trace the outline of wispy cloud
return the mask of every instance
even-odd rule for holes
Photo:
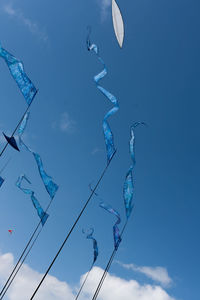
[[[37,35],[37,37],[38,37],[45,42],[48,40],[48,37],[44,29],[41,29],[37,23],[38,22],[33,21],[30,19],[24,16],[23,12],[19,9],[14,8],[12,3],[8,3],[10,4],[5,4],[3,7],[3,11],[9,16],[16,19],[25,26],[26,26],[31,33]]]
[[[109,9],[112,9],[110,8],[111,4],[111,0],[98,0],[99,5],[101,10],[101,19],[103,23],[107,18],[109,14]]]
[[[162,287],[148,284],[141,285],[136,280],[126,280],[117,276],[108,274],[100,295],[100,299],[105,300],[119,300],[123,299],[130,300],[175,300],[175,298],[171,297]],[[7,300],[26,300],[30,298],[43,275],[40,273],[34,270],[25,264],[16,277],[7,294]],[[53,276],[47,275],[47,276],[37,295],[37,299],[44,300],[66,300],[64,299],[73,300],[75,297],[79,286],[75,287],[70,286],[67,282],[61,281]],[[80,297],[80,300],[86,300],[91,299],[102,275],[103,271],[100,267],[94,267],[92,270],[84,289]],[[0,282],[3,284],[9,275],[14,265],[14,257],[10,252],[5,254],[0,254]],[[84,279],[87,274],[83,274],[80,279],[80,286]]]
[[[53,129],[57,129],[58,128],[61,132],[68,133],[73,133],[75,131],[76,123],[69,115],[67,112],[65,112],[61,114],[60,117],[59,121],[55,121],[52,123],[52,127]]]
[[[143,274],[155,281],[160,283],[161,284],[166,287],[170,285],[172,283],[172,279],[169,277],[167,269],[163,267],[157,266],[158,267],[141,266],[137,266],[134,264],[125,264],[119,261],[116,261],[117,263],[126,269],[132,270]]]
[[[93,155],[94,155],[100,152],[103,152],[103,149],[101,149],[97,147],[93,149],[91,153]]]

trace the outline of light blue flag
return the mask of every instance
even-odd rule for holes
[[[4,180],[0,175],[0,187],[1,187],[4,181]]]
[[[0,57],[2,57],[5,61],[9,69],[11,74],[16,82],[24,97],[28,105],[30,105],[34,98],[37,92],[36,88],[35,87],[24,71],[23,63],[17,59],[11,54],[1,47],[1,44],[0,46]]]
[[[30,184],[32,184],[31,183],[25,175],[20,175],[16,183],[16,186],[26,194],[30,195],[32,202],[34,206],[37,211],[39,217],[40,217],[42,225],[44,225],[46,221],[49,216],[45,211],[44,213],[44,211],[40,205],[40,204],[36,198],[33,191],[29,189],[21,187],[22,181],[25,180]]]
[[[119,213],[115,210],[109,205],[108,205],[103,202],[101,202],[99,206],[117,217],[117,220],[113,227],[113,231],[114,243],[115,249],[117,250],[121,241],[121,238],[118,226],[119,223],[120,225],[121,219]]]
[[[43,165],[42,160],[39,154],[33,151],[26,145],[24,143],[22,139],[22,136],[27,125],[27,122],[29,118],[30,113],[28,112],[26,113],[19,127],[18,132],[19,140],[19,144],[25,148],[28,151],[32,153],[37,164],[40,175],[46,189],[51,198],[52,199],[53,199],[58,189],[58,186],[52,179],[45,171]]]
[[[101,86],[99,84],[100,79],[102,79],[107,73],[107,69],[104,62],[101,57],[100,58],[99,51],[97,45],[93,44],[91,44],[89,39],[89,35],[88,34],[87,43],[87,47],[89,51],[94,51],[94,52],[97,56],[99,61],[103,64],[104,69],[100,73],[95,76],[94,75],[94,80],[98,89],[112,102],[114,106],[112,109],[108,111],[104,117],[103,124],[103,129],[105,142],[106,146],[107,156],[107,163],[109,164],[110,161],[112,157],[116,150],[114,144],[113,134],[107,120],[110,116],[117,112],[119,108],[119,105],[116,97],[109,92]]]
[[[131,214],[133,207],[134,207],[132,202],[133,198],[134,185],[133,184],[133,176],[132,174],[133,166],[131,166],[128,171],[126,175],[124,184],[123,189],[123,194],[125,207],[126,213],[126,217],[129,218]]]
[[[133,198],[134,187],[133,180],[133,169],[136,163],[135,156],[135,140],[134,129],[139,125],[147,125],[143,122],[135,122],[131,127],[130,131],[131,139],[130,137],[129,147],[132,163],[126,175],[124,184],[123,189],[124,205],[125,203],[125,205],[126,214],[127,220],[130,216],[134,206],[132,202]]]
[[[94,229],[95,228],[90,228],[89,232],[88,232],[84,230],[81,231],[85,234],[86,234],[86,238],[89,239],[91,239],[93,242],[93,248],[94,252],[93,265],[97,259],[99,253],[98,251],[98,247],[96,239],[93,237]]]

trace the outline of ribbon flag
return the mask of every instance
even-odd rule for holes
[[[109,205],[108,205],[103,202],[101,202],[99,206],[117,217],[117,220],[113,227],[114,246],[116,250],[117,250],[121,241],[121,237],[119,231],[118,224],[120,224],[121,220],[119,213],[115,210]]]
[[[93,237],[94,229],[95,228],[90,228],[90,232],[88,233],[89,232],[85,232],[85,230],[82,230],[83,233],[86,234],[86,238],[89,239],[91,239],[93,242],[93,248],[94,252],[93,265],[97,259],[99,251],[98,253],[98,247],[96,239]]]
[[[132,210],[134,206],[132,202],[133,198],[134,185],[133,184],[133,169],[136,163],[135,156],[135,140],[134,129],[139,125],[146,125],[146,123],[142,122],[135,122],[131,127],[130,131],[131,137],[129,144],[129,149],[132,161],[132,164],[129,169],[126,175],[123,190],[124,203],[125,205],[126,215],[127,219],[130,217]]]
[[[22,181],[25,180],[30,184],[32,184],[31,183],[25,175],[20,175],[16,183],[16,186],[26,194],[30,195],[32,202],[34,206],[37,211],[39,217],[40,217],[42,225],[44,225],[46,221],[49,216],[45,211],[44,213],[44,211],[40,205],[40,204],[36,198],[33,191],[32,190],[21,187]]]
[[[30,114],[30,112],[27,112],[24,117],[19,127],[18,132],[19,140],[19,144],[25,148],[28,151],[32,153],[34,157],[37,164],[40,175],[46,189],[51,199],[53,199],[58,189],[58,186],[52,179],[45,171],[43,165],[40,155],[33,151],[27,146],[26,146],[22,140],[22,136],[27,125],[27,122],[29,118]]]
[[[103,93],[103,95],[107,97],[114,105],[114,107],[109,111],[107,113],[104,117],[103,124],[104,139],[105,139],[107,154],[107,163],[108,165],[113,155],[116,151],[115,147],[114,146],[113,134],[110,128],[109,124],[107,120],[110,116],[117,112],[119,108],[119,105],[116,97],[109,92],[101,86],[99,84],[100,79],[101,79],[106,76],[107,72],[107,69],[104,62],[101,57],[100,58],[99,51],[97,45],[93,44],[91,44],[89,37],[90,36],[90,32],[89,32],[87,40],[87,45],[88,51],[94,51],[94,52],[97,56],[99,61],[103,64],[104,69],[98,74],[94,76],[94,80],[98,89]]]
[[[2,57],[5,61],[9,69],[12,76],[16,82],[24,97],[28,105],[30,105],[34,98],[37,92],[37,90],[33,84],[24,71],[23,63],[16,58],[11,54],[1,47],[1,44],[0,46],[0,57]]]
[[[1,187],[4,181],[4,180],[0,175],[0,187]]]

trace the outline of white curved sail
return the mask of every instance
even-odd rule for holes
[[[112,16],[114,29],[116,37],[120,47],[122,48],[124,36],[124,25],[121,13],[119,8],[115,0],[112,0]]]

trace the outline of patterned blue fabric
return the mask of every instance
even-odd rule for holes
[[[27,122],[29,118],[30,114],[30,112],[27,112],[24,117],[21,123],[20,124],[19,128],[18,129],[18,134],[21,139],[21,137],[27,125]]]
[[[104,209],[110,213],[116,216],[117,218],[117,220],[113,227],[113,231],[114,243],[115,249],[117,250],[121,241],[121,238],[119,230],[118,225],[121,221],[121,219],[119,213],[115,210],[109,205],[108,205],[103,202],[101,202],[100,205],[100,207]]]
[[[130,131],[131,139],[130,137],[129,148],[132,161],[132,164],[129,169],[126,175],[124,184],[123,189],[124,204],[125,204],[126,215],[127,219],[130,217],[132,211],[134,206],[132,202],[133,198],[134,185],[133,182],[133,169],[135,165],[136,162],[135,157],[135,139],[134,130],[137,126],[142,124],[145,125],[147,125],[143,122],[135,122],[131,127]]]
[[[94,254],[93,265],[97,259],[99,251],[98,253],[98,247],[96,239],[93,237],[94,230],[95,229],[91,228],[90,229],[89,233],[88,233],[83,230],[83,234],[84,233],[88,234],[86,236],[87,239],[91,239],[93,242],[93,246]]]
[[[24,73],[24,68],[22,62],[15,58],[15,57],[0,46],[0,57],[2,57],[5,61],[9,69],[11,74],[16,82],[24,97],[28,105],[30,105],[34,98],[37,92],[36,88],[27,76],[25,72]]]
[[[123,188],[123,194],[125,207],[126,213],[126,217],[129,218],[131,214],[133,207],[133,202],[132,204],[133,196],[134,187],[133,182],[133,176],[132,174],[133,166],[131,166],[128,171],[126,175],[126,176]]]
[[[94,76],[94,80],[98,89],[113,103],[114,107],[110,110],[107,113],[104,117],[103,124],[103,130],[107,153],[107,163],[109,163],[113,155],[116,150],[114,146],[113,134],[110,127],[108,122],[107,119],[112,115],[119,109],[119,105],[116,97],[109,92],[101,86],[99,84],[99,80],[103,78],[107,73],[107,70],[104,62],[100,56],[99,57],[99,52],[98,48],[95,44],[91,44],[89,39],[89,35],[88,34],[87,42],[87,46],[89,51],[94,51],[94,52],[97,56],[99,61],[103,64],[104,69],[98,74]]]
[[[45,171],[43,165],[40,155],[31,150],[28,146],[26,146],[22,140],[22,136],[27,124],[27,122],[29,118],[30,113],[28,112],[24,117],[20,125],[18,130],[19,140],[19,144],[25,148],[28,151],[32,153],[37,164],[40,175],[46,189],[51,198],[52,199],[53,199],[58,189],[58,186],[52,179]]]
[[[49,216],[42,208],[39,203],[35,196],[33,191],[29,189],[21,187],[22,181],[25,180],[30,184],[32,184],[31,183],[25,175],[20,175],[16,183],[16,186],[20,189],[26,194],[30,195],[32,202],[34,206],[37,211],[39,217],[40,217],[42,225],[44,225],[46,221]]]
[[[1,187],[4,181],[4,180],[0,175],[0,187]]]

